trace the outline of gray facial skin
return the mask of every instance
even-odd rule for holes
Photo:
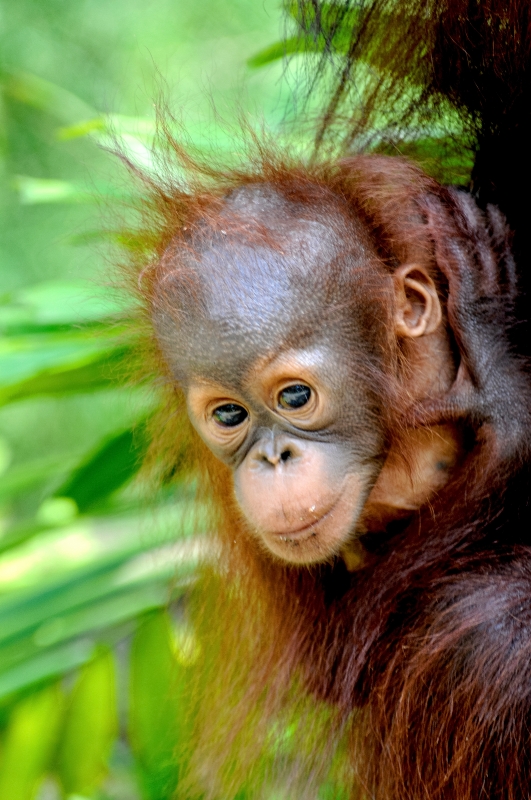
[[[342,217],[327,215],[327,224],[294,215],[294,209],[277,197],[242,189],[228,206],[228,218],[237,213],[263,225],[275,246],[208,229],[193,244],[195,255],[167,252],[161,284],[153,302],[153,319],[159,343],[172,374],[186,392],[191,422],[215,455],[233,469],[235,495],[251,531],[271,554],[288,562],[307,563],[329,560],[352,538],[367,497],[382,467],[386,446],[383,381],[388,340],[391,280],[354,226],[349,231]],[[282,406],[285,388],[302,386],[309,388],[310,399],[300,409]],[[229,407],[242,409],[240,425],[222,425],[215,415]]]

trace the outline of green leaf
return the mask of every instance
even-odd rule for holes
[[[135,556],[140,549],[138,544],[130,551],[102,559],[82,569],[72,570],[67,579],[63,578],[38,589],[33,589],[21,595],[5,598],[0,604],[0,672],[13,658],[17,659],[22,654],[17,648],[24,637],[28,637],[37,647],[36,652],[70,638],[104,627],[107,621],[124,619],[120,608],[125,608],[125,616],[138,613],[139,607],[124,601],[140,590],[142,584],[153,584],[155,589],[141,600],[143,607],[155,607],[168,597],[167,589],[162,599],[158,586],[165,588],[166,582],[175,574],[183,578],[194,568],[197,559],[184,548],[181,555],[177,547],[172,556],[168,554],[166,564],[157,564],[156,558],[139,573],[132,567],[137,566]],[[108,601],[118,601],[115,608],[101,606]]]
[[[18,192],[20,203],[24,205],[31,205],[63,202],[70,203],[90,203],[99,202],[102,197],[113,198],[120,200],[127,200],[136,196],[133,191],[125,191],[111,184],[103,183],[96,183],[90,191],[81,184],[55,179],[34,178],[30,176],[18,175],[12,181],[13,188]],[[145,147],[142,145],[145,159]],[[108,139],[102,144],[109,144]]]
[[[41,581],[40,586],[0,599],[0,699],[43,680],[62,674],[87,661],[91,654],[94,641],[106,631],[117,629],[146,611],[165,606],[170,598],[180,596],[190,584],[196,569],[201,545],[195,539],[167,544],[174,536],[175,524],[168,519],[148,540],[138,532],[138,523],[114,523],[122,552],[110,555],[105,549],[91,565],[74,570],[70,566],[67,578]],[[54,557],[54,550],[43,541],[41,546]],[[35,559],[36,549],[26,547],[27,555]],[[0,569],[10,566],[3,559]],[[11,559],[11,566],[18,569],[17,562]],[[190,526],[187,534],[196,529]]]
[[[106,122],[104,117],[98,117],[80,122],[73,125],[63,127],[57,130],[57,135],[60,140],[67,141],[73,139],[87,136],[103,130],[106,128]]]
[[[93,651],[94,645],[93,641],[75,641],[40,654],[34,658],[23,661],[17,667],[0,673],[0,699],[8,697],[19,691],[26,689],[40,683],[63,675],[85,663],[90,657]]]
[[[156,120],[143,117],[134,117],[116,114],[109,114],[96,117],[58,130],[58,137],[63,140],[67,140],[97,134],[102,132],[119,137],[124,134],[130,134],[144,139],[151,142],[156,133],[157,125]]]
[[[31,334],[0,339],[0,404],[39,394],[63,394],[70,391],[89,390],[106,386],[113,382],[111,371],[116,368],[126,351],[125,346],[116,339],[97,337],[91,332],[66,331],[57,333]]]
[[[113,349],[109,341],[98,341],[96,337],[73,332],[55,334],[29,335],[0,340],[0,388],[13,386],[23,381],[47,372],[58,371],[91,363],[101,358],[102,354],[107,355]]]
[[[53,179],[34,178],[29,176],[18,175],[13,180],[13,187],[18,191],[20,203],[24,205],[30,205],[46,203],[69,202],[83,203],[94,202],[97,198],[96,194],[88,192],[81,187],[71,182]]]
[[[0,503],[7,500],[20,496],[43,482],[48,481],[56,475],[61,475],[73,467],[72,462],[61,458],[40,458],[9,469],[2,476],[0,483]],[[4,543],[5,533],[0,542],[0,553]]]
[[[132,478],[140,467],[148,443],[144,425],[140,424],[134,427],[105,438],[92,453],[78,468],[74,470],[65,483],[56,490],[55,495],[72,498],[83,514],[107,498]]]
[[[318,8],[313,4],[306,3],[303,8],[296,0],[285,0],[284,5],[284,11],[295,20],[303,31],[312,31],[317,27],[328,35],[340,32],[350,35],[353,29],[363,18],[363,3],[351,4],[349,8],[344,4],[335,0],[331,2],[320,2]],[[389,18],[389,12],[385,12],[385,17]]]
[[[12,402],[32,396],[45,395],[54,395],[63,396],[69,394],[81,392],[88,392],[116,387],[117,383],[115,376],[116,372],[120,373],[123,365],[123,357],[127,350],[111,352],[108,357],[102,357],[85,366],[66,366],[62,369],[43,373],[27,381],[23,381],[7,390],[0,390],[0,404]]]
[[[321,52],[323,48],[313,37],[296,36],[273,44],[263,49],[247,60],[247,65],[251,68],[259,68],[273,62],[298,53]]]
[[[68,237],[68,241],[74,245],[85,245],[100,241],[109,242],[127,250],[138,251],[145,251],[146,247],[146,236],[140,232],[137,234],[124,230],[97,229],[95,230],[89,230]]]
[[[0,437],[0,476],[2,476],[6,473],[9,468],[12,458],[12,453],[11,449],[8,444],[4,438]],[[1,489],[1,482],[0,484],[0,491]]]
[[[171,163],[164,161],[164,153],[154,146],[158,123],[154,119],[113,114],[99,116],[74,125],[59,129],[58,134],[59,138],[65,140],[87,136],[93,139],[99,146],[113,150],[118,149],[143,170],[157,174],[161,171],[166,175]],[[188,124],[185,136],[181,125],[176,125],[175,135],[182,143],[184,135],[187,145],[192,149],[209,154],[223,152],[234,157],[235,139],[234,130],[230,129],[225,130],[221,124],[205,130],[204,120],[200,125]],[[108,186],[95,185],[99,194],[130,198],[139,196],[134,194],[134,185],[128,193],[120,193]],[[179,171],[175,163],[171,168]]]
[[[60,780],[66,794],[91,794],[99,785],[106,774],[108,761],[117,730],[116,683],[114,660],[111,652],[106,648],[102,648],[95,658],[85,665],[80,674],[68,700],[58,757],[58,771]]]
[[[0,657],[5,671],[0,671],[0,695],[13,691],[16,683],[16,688],[36,682],[52,675],[65,673],[66,666],[59,664],[58,673],[54,672],[54,654],[57,650],[62,651],[72,639],[89,635],[92,640],[104,631],[133,619],[138,615],[150,610],[164,606],[168,601],[169,591],[166,581],[154,580],[143,586],[127,587],[100,602],[96,602],[42,623],[30,636],[23,636],[17,641],[8,642],[0,648]],[[83,661],[86,656],[84,647],[81,653]],[[78,656],[77,650],[74,654],[76,661]],[[78,644],[84,641],[78,638]]]
[[[375,148],[374,152],[392,155],[399,153],[420,163],[423,169],[441,183],[448,184],[466,186],[469,182],[473,164],[473,159],[469,148],[465,144],[462,139],[459,121],[455,116],[449,115],[444,121],[444,130],[454,130],[453,135],[440,136],[432,135],[407,138],[407,131],[403,132],[404,142],[381,143]]]
[[[120,115],[107,115],[94,118],[75,125],[59,129],[58,134],[60,139],[66,140],[83,136],[89,136],[102,147],[109,148],[112,152],[118,147],[125,154],[129,160],[143,170],[154,173],[158,172],[157,160],[153,148],[153,141],[156,131],[157,125],[155,120],[139,117],[131,117]]]
[[[17,332],[23,329],[44,329],[55,326],[77,325],[104,321],[122,311],[125,306],[124,300],[119,301],[117,294],[108,287],[102,287],[94,282],[84,281],[44,281],[8,295],[0,303],[0,329],[7,333]]]
[[[80,118],[89,118],[95,116],[94,110],[79,97],[60,86],[31,73],[20,71],[4,72],[3,88],[6,95],[19,102],[46,112],[67,123]]]
[[[63,705],[63,695],[58,686],[51,686],[23,700],[16,705],[9,721],[0,762],[0,797],[6,800],[32,800],[39,781],[43,778],[50,766],[56,744]]]
[[[151,800],[167,800],[172,795],[179,781],[179,767],[175,757],[185,749],[189,734],[184,716],[189,694],[188,682],[192,667],[183,665],[176,657],[171,622],[166,612],[160,611],[149,616],[140,624],[133,640],[131,655],[129,734],[133,751],[141,769],[141,777],[146,795]]]

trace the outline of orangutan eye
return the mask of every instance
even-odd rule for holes
[[[311,390],[308,386],[301,384],[295,384],[286,387],[280,392],[278,400],[280,406],[287,409],[297,409],[307,404],[311,396]]]
[[[248,413],[246,409],[240,405],[232,403],[226,403],[216,408],[212,415],[216,422],[226,427],[234,427],[239,425],[248,417]]]

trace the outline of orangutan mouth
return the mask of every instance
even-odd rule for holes
[[[298,543],[307,539],[317,536],[318,532],[317,528],[326,520],[332,516],[342,497],[342,492],[329,508],[318,517],[302,527],[287,531],[279,532],[272,534],[281,541],[289,543],[289,542]]]

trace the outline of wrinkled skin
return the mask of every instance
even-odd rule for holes
[[[425,438],[412,446],[402,437],[399,442],[388,428],[387,405],[393,401],[388,388],[398,376],[398,340],[418,343],[410,355],[411,367],[400,379],[411,396],[428,394],[452,382],[453,366],[441,321],[440,306],[430,277],[418,265],[404,265],[393,275],[382,266],[357,221],[330,214],[326,224],[302,217],[273,194],[241,189],[229,203],[226,213],[259,218],[280,246],[272,247],[213,231],[196,245],[197,259],[189,259],[187,275],[169,269],[160,293],[165,299],[154,307],[154,324],[167,363],[186,393],[190,420],[211,451],[233,470],[235,496],[251,531],[270,554],[287,562],[309,564],[349,553],[358,534],[370,528],[370,516],[386,519],[420,506],[445,478],[456,455],[455,436]],[[396,456],[392,442],[402,450],[412,449],[406,466]]]

